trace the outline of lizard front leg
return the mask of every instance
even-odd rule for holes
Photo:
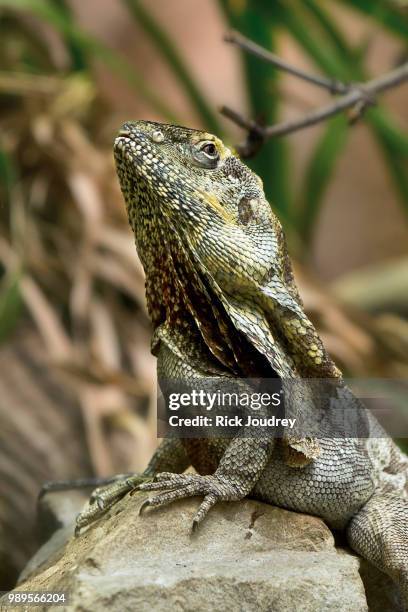
[[[208,460],[214,459],[216,468],[213,474],[209,474],[206,467],[197,470],[207,472],[203,474],[176,474],[165,471],[156,475],[154,481],[140,484],[137,488],[144,491],[163,491],[157,495],[145,501],[140,508],[140,513],[148,506],[160,506],[179,499],[196,496],[203,496],[204,498],[193,520],[193,529],[196,529],[212,507],[219,501],[236,501],[242,499],[248,495],[259,479],[271,455],[274,444],[274,439],[254,430],[252,438],[236,436],[228,445],[225,439],[221,440],[216,452],[212,447],[211,440],[203,441]],[[175,389],[181,380],[187,387],[201,386],[207,390],[216,389],[224,381],[229,380],[224,377],[216,378],[205,372],[205,362],[202,369],[192,367],[185,356],[180,356],[181,349],[167,337],[165,342],[161,342],[158,352],[158,374],[160,380],[175,383]],[[190,449],[193,465],[196,465],[194,451]],[[235,380],[230,378],[228,384]]]
[[[160,506],[182,498],[197,496],[203,496],[204,498],[193,520],[193,531],[197,528],[212,507],[219,501],[235,501],[240,500],[247,496],[255,485],[264,469],[273,450],[274,438],[248,438],[236,437],[231,442],[224,453],[216,470],[213,475],[160,473],[156,476],[154,481],[138,485],[138,490],[149,491],[162,490],[160,494],[145,501],[139,511],[143,511],[146,506]]]
[[[174,439],[164,439],[153,455],[147,467],[142,474],[129,474],[118,477],[110,484],[96,488],[91,495],[89,500],[83,511],[77,516],[76,523],[76,534],[82,528],[96,520],[129,492],[133,490],[142,483],[150,480],[157,474],[165,470],[170,470],[176,473],[181,473],[190,466],[190,461],[180,440]]]
[[[408,611],[408,500],[393,493],[379,494],[373,496],[353,518],[347,529],[347,535],[350,546],[359,554],[391,577],[400,588],[405,608]]]

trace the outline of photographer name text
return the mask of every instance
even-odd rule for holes
[[[229,416],[216,415],[214,418],[212,417],[200,415],[193,417],[180,417],[177,415],[171,415],[168,420],[170,427],[210,427],[214,426],[219,427],[288,427],[292,429],[296,422],[296,418],[281,418],[273,416],[264,418],[251,415],[247,415],[245,419],[237,415]]]

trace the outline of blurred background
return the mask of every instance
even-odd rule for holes
[[[113,164],[112,143],[116,131],[125,120],[140,118],[178,123],[215,132],[230,144],[241,142],[246,134],[218,114],[222,104],[270,124],[301,115],[330,101],[330,93],[282,72],[222,41],[232,27],[299,67],[348,82],[367,80],[390,70],[407,60],[408,8],[403,0],[251,0],[154,0],[0,0],[0,575],[0,589],[8,588],[37,544],[34,527],[36,495],[43,481],[143,469],[156,446],[155,360],[149,353],[150,329],[145,307],[143,271],[137,258]],[[385,92],[359,123],[350,127],[346,113],[311,129],[268,142],[248,164],[262,177],[269,201],[285,227],[302,297],[332,356],[348,377],[408,379],[408,175],[406,171],[408,148],[408,85]]]

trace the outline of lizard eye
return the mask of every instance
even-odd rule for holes
[[[209,141],[204,141],[195,146],[193,152],[193,157],[197,164],[206,168],[212,169],[216,169],[220,156],[218,150],[216,146],[213,142]]]
[[[201,146],[201,151],[202,151],[211,159],[212,159],[218,158],[218,152],[216,147],[214,143],[210,142],[206,143]]]

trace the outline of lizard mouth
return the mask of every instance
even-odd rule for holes
[[[147,190],[151,191],[155,178],[159,176],[159,170],[157,166],[158,160],[157,153],[148,136],[140,130],[130,129],[125,126],[118,133],[115,139],[113,148],[116,167],[122,188],[127,185],[126,189],[130,189],[129,180],[131,176],[135,191],[134,195],[135,201],[138,201],[140,192]],[[151,198],[155,197],[152,191]]]
[[[125,128],[121,128],[118,132],[116,137],[114,141],[114,153],[120,153],[124,145],[129,144],[132,142],[136,142],[136,139],[134,137],[134,132],[130,131],[130,130]]]
[[[114,141],[114,153],[121,152],[124,145],[133,146],[131,145],[135,146],[138,141],[132,133],[124,131],[120,131]]]
[[[114,145],[114,153],[117,154],[121,154],[123,149],[125,145],[130,145],[131,142],[135,142],[133,138],[129,135],[119,135],[115,138]]]
[[[129,143],[133,143],[133,146],[137,145],[144,148],[149,142],[146,133],[141,130],[130,127],[125,124],[118,132],[114,142],[114,148],[116,148],[118,144],[125,142],[129,144]]]
[[[130,128],[125,125],[118,132],[114,142],[114,152],[116,156],[121,157],[130,155],[131,159],[138,158],[142,158],[150,153],[154,153],[150,140],[143,131]]]
[[[114,156],[119,167],[123,164],[131,164],[132,168],[135,170],[145,165],[145,160],[150,150],[143,135],[139,135],[133,131],[121,130],[116,138],[114,142]]]

